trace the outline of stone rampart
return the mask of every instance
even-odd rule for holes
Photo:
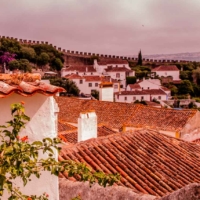
[[[75,57],[71,60],[74,60],[79,57],[82,58],[86,58],[86,59],[91,57],[92,56],[97,56],[101,58],[123,59],[128,60],[133,62],[137,62],[137,58],[135,57],[131,57],[115,55],[100,54],[89,52],[82,52],[71,50],[62,49],[61,47],[54,46],[57,50],[63,52],[63,53],[65,56],[66,57]],[[188,63],[193,61],[179,60],[165,60],[149,59],[143,58],[143,62],[146,63],[152,63],[152,62],[156,64],[160,64],[165,63],[165,64],[182,63]],[[5,36],[0,36],[0,39],[3,38],[11,39],[19,41],[20,43],[30,45],[30,44],[34,45],[35,44],[48,44],[52,46],[54,45],[50,44],[46,41],[37,41],[33,40],[21,39]],[[65,59],[66,61],[66,58]]]

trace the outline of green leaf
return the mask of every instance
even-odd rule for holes
[[[44,144],[40,141],[36,141],[31,144],[37,146],[42,146]]]

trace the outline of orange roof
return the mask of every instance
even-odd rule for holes
[[[179,71],[179,69],[175,66],[177,65],[162,65],[157,67],[153,69],[152,68],[152,72],[159,71]]]
[[[181,188],[190,183],[200,183],[200,146],[193,143],[187,142],[177,139],[152,131],[142,130],[144,131],[139,131],[113,134],[108,136],[89,140],[75,144],[75,145],[63,147],[59,156],[59,160],[73,160],[77,162],[84,162],[95,171],[102,171],[106,173],[119,173],[121,176],[120,182],[116,184],[133,189],[135,192],[149,194],[157,196],[165,196],[165,195]],[[67,174],[63,173],[63,175],[67,178]]]
[[[107,72],[132,72],[132,70],[128,69],[125,67],[111,67],[113,68],[108,68],[104,70]]]
[[[83,79],[83,77],[77,74],[75,74],[71,73],[73,74],[69,74],[65,76],[65,78],[70,79]]]
[[[4,74],[0,74],[0,98],[3,98],[8,96],[12,94],[12,93],[16,93],[21,95],[24,96],[31,96],[36,93],[40,93],[49,96],[55,95],[56,93],[65,91],[63,88],[51,85],[40,81],[40,75],[36,74],[16,74],[10,75]]]
[[[189,109],[183,110],[177,110],[161,108],[156,108],[148,106],[127,103],[111,102],[104,101],[88,100],[78,99],[66,97],[55,97],[60,109],[58,116],[59,119],[67,122],[76,123],[80,113],[86,111],[91,110],[95,110],[97,115],[98,123],[102,123],[112,128],[119,129],[125,124],[130,124],[134,127],[150,127],[153,129],[165,130],[170,131],[174,131],[181,130],[194,115],[198,113],[198,111]]]
[[[128,64],[128,61],[127,60],[119,59],[113,58],[115,59],[109,58],[100,58],[100,60],[96,62],[100,65],[110,65],[114,64],[112,65],[121,64]]]
[[[66,142],[73,143],[77,143],[78,141],[78,130],[79,129],[75,128],[73,129],[66,131],[68,130],[60,132],[59,133],[59,137],[65,141]],[[98,125],[97,132],[97,136],[100,137],[109,135],[114,134],[117,132],[115,131],[114,131],[110,128],[102,124],[100,125]]]
[[[92,65],[87,65],[89,66],[83,65],[85,66],[81,65],[83,66],[79,65],[81,66],[72,66],[62,69],[65,71],[70,71],[85,72],[96,72],[96,71]]]
[[[137,83],[133,84],[128,84],[128,86],[132,89],[141,89],[141,86]]]

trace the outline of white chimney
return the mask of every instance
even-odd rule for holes
[[[93,138],[97,138],[97,117],[95,111],[87,111],[89,112],[80,113],[80,115],[78,119],[78,142]]]
[[[107,82],[99,84],[99,100],[102,101],[108,101],[113,102],[114,100],[114,92],[113,83],[109,82]]]

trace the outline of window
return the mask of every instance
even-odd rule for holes
[[[98,87],[98,83],[95,83],[95,87]]]
[[[114,89],[118,89],[118,85],[114,85]]]
[[[82,84],[83,82],[83,80],[80,80],[79,83]]]
[[[134,102],[136,99],[135,95],[133,98]]]
[[[149,90],[149,87],[148,88]]]
[[[158,96],[158,99],[161,100],[161,96]]]
[[[127,99],[127,97],[124,97],[125,102]]]
[[[116,78],[120,78],[120,73],[116,73]]]
[[[118,65],[115,66],[118,67]]]
[[[75,73],[78,75],[78,72]]]
[[[144,98],[145,97],[141,96],[141,100],[144,100]]]
[[[92,87],[92,83],[89,83],[88,86],[91,87]]]
[[[93,75],[92,71],[91,74],[92,75]]]

